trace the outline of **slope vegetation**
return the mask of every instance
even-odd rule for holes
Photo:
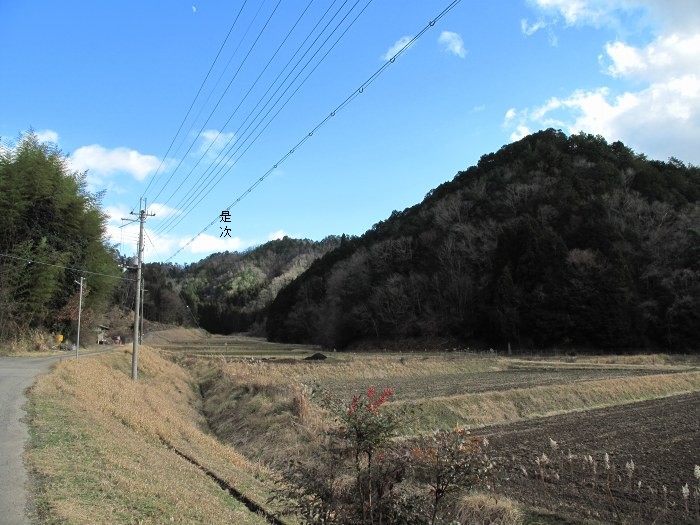
[[[267,310],[279,291],[308,268],[313,261],[338,245],[340,238],[329,237],[319,242],[284,237],[244,252],[226,252],[214,254],[196,263],[184,266],[157,263],[147,264],[144,273],[149,292],[145,297],[144,312],[147,319],[159,322],[192,325],[193,316],[202,328],[212,333],[225,334],[248,331],[259,332],[264,330]]]
[[[29,409],[32,440],[26,457],[38,483],[36,501],[40,522],[82,524],[105,523],[221,523],[261,524],[270,522],[250,510],[268,499],[264,487],[256,478],[266,474],[261,467],[252,465],[234,449],[222,444],[209,434],[201,410],[199,390],[186,370],[166,360],[149,347],[141,347],[139,381],[130,380],[130,356],[129,352],[113,351],[107,355],[60,362],[53,372],[40,378],[31,389]]]
[[[603,138],[583,134],[568,136],[552,129],[529,136],[481,158],[480,162],[429,193],[422,203],[392,215],[359,238],[347,239],[279,293],[269,312],[267,332],[272,341],[308,342],[341,348],[366,340],[385,342],[398,339],[438,337],[464,341],[481,341],[498,348],[523,348],[559,346],[612,349],[653,347],[677,350],[695,349],[700,333],[700,169],[672,159],[668,162],[650,161],[618,142],[609,145]]]

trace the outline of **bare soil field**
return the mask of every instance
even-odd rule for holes
[[[497,490],[526,504],[544,508],[578,518],[590,518],[607,523],[667,523],[671,524],[700,523],[700,511],[696,490],[700,485],[700,480],[694,477],[694,466],[700,464],[700,392],[647,401],[483,428],[473,433],[488,436],[490,453],[500,467],[496,486]],[[682,488],[687,482],[690,494],[687,500],[683,499]],[[608,469],[604,457],[606,452],[609,456]]]

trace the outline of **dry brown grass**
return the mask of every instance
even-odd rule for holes
[[[700,391],[700,371],[619,378],[491,392],[444,397],[439,397],[411,402],[418,410],[413,425],[417,431],[427,431],[439,428],[451,428],[458,425],[478,426],[513,421],[521,419],[616,405],[696,391]],[[398,406],[407,402],[398,402],[393,406]]]
[[[44,523],[266,523],[219,487],[200,470],[174,453],[163,442],[171,444],[253,499],[264,502],[266,497],[265,489],[254,477],[266,473],[250,463],[232,448],[224,445],[206,432],[206,423],[199,411],[200,398],[186,370],[162,358],[148,347],[141,347],[139,381],[130,380],[130,352],[118,351],[103,356],[59,363],[53,372],[40,378],[32,389],[30,399],[32,445],[27,454],[28,461],[40,481],[38,507]]]
[[[232,378],[240,382],[253,382],[273,384],[288,383],[302,383],[307,384],[326,381],[343,380],[350,378],[365,381],[376,381],[402,377],[429,376],[437,376],[444,374],[486,372],[504,370],[508,365],[496,358],[483,357],[470,354],[437,354],[428,356],[404,355],[341,354],[330,357],[327,361],[299,361],[292,363],[282,363],[252,359],[226,362],[221,361],[224,371]]]
[[[204,409],[212,429],[221,440],[232,445],[254,461],[277,468],[284,468],[288,461],[308,457],[318,447],[326,425],[322,410],[310,400],[311,388],[299,383],[272,382],[271,378],[249,378],[245,382],[208,363],[199,361],[194,372],[200,379],[205,400]]]
[[[462,525],[521,525],[523,522],[523,515],[519,508],[510,500],[501,496],[496,497],[492,494],[469,494],[461,498],[458,503],[457,516],[458,522]]]
[[[623,359],[615,364],[577,364],[576,368],[604,371],[618,369],[633,373],[638,370],[654,375],[623,376],[606,379],[590,379],[537,386],[440,396],[407,395],[397,388],[396,401],[388,405],[396,407],[408,405],[418,409],[408,432],[421,432],[461,425],[478,426],[631,402],[700,390],[700,371],[669,372],[691,368],[652,363],[653,359],[640,359],[637,365],[631,364],[632,359]],[[414,383],[414,388],[463,376],[466,389],[471,381],[516,367],[532,370],[533,378],[545,370],[568,369],[573,365],[551,361],[521,361],[505,358],[479,356],[471,354],[407,355],[345,354],[332,357],[325,361],[315,362],[300,361],[288,363],[250,359],[234,361],[212,361],[231,385],[261,390],[268,385],[276,393],[277,411],[281,412],[279,402],[287,403],[290,390],[285,391],[286,400],[282,402],[280,389],[301,388],[318,385],[322,388],[357,384],[357,393],[369,385],[395,387]],[[224,420],[225,405],[235,406],[230,387],[228,394],[221,390],[216,401]],[[229,414],[228,423],[233,424],[243,413]],[[271,410],[276,401],[269,397]],[[410,378],[418,381],[405,381]]]
[[[145,342],[152,346],[156,346],[161,344],[176,343],[183,343],[199,341],[212,337],[205,330],[190,328],[171,328],[163,330],[150,332],[146,336]]]
[[[56,355],[65,353],[58,350],[59,345],[56,337],[43,330],[31,329],[21,335],[10,340],[0,344],[0,356],[45,356]]]

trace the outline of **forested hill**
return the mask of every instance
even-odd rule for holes
[[[609,144],[602,138],[583,134],[568,136],[552,129],[531,135],[482,158],[477,164],[430,192],[421,204],[393,214],[360,237],[346,240],[279,293],[270,309],[267,325],[268,337],[275,341],[313,342],[340,348],[365,340],[386,341],[396,339],[439,336],[468,341],[478,340],[502,348],[564,347],[697,349],[700,338],[700,170],[672,158],[669,162],[650,161],[618,142]]]
[[[200,326],[211,332],[226,334],[236,332],[264,330],[267,309],[281,289],[308,268],[313,261],[340,244],[340,237],[329,237],[319,242],[286,238],[271,241],[248,251],[216,253],[196,263],[185,266],[155,263],[145,264],[144,273],[147,290],[144,300],[144,314],[147,319],[164,323],[189,324],[196,318]]]

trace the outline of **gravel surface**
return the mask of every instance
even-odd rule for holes
[[[29,438],[28,428],[24,419],[26,415],[24,408],[26,401],[25,392],[34,382],[37,375],[47,372],[53,364],[62,359],[75,357],[73,353],[54,357],[0,357],[0,522],[4,525],[27,525],[32,524],[29,493],[27,488],[28,478],[26,469],[23,462],[23,452]],[[109,351],[109,349],[82,355],[80,357]]]

